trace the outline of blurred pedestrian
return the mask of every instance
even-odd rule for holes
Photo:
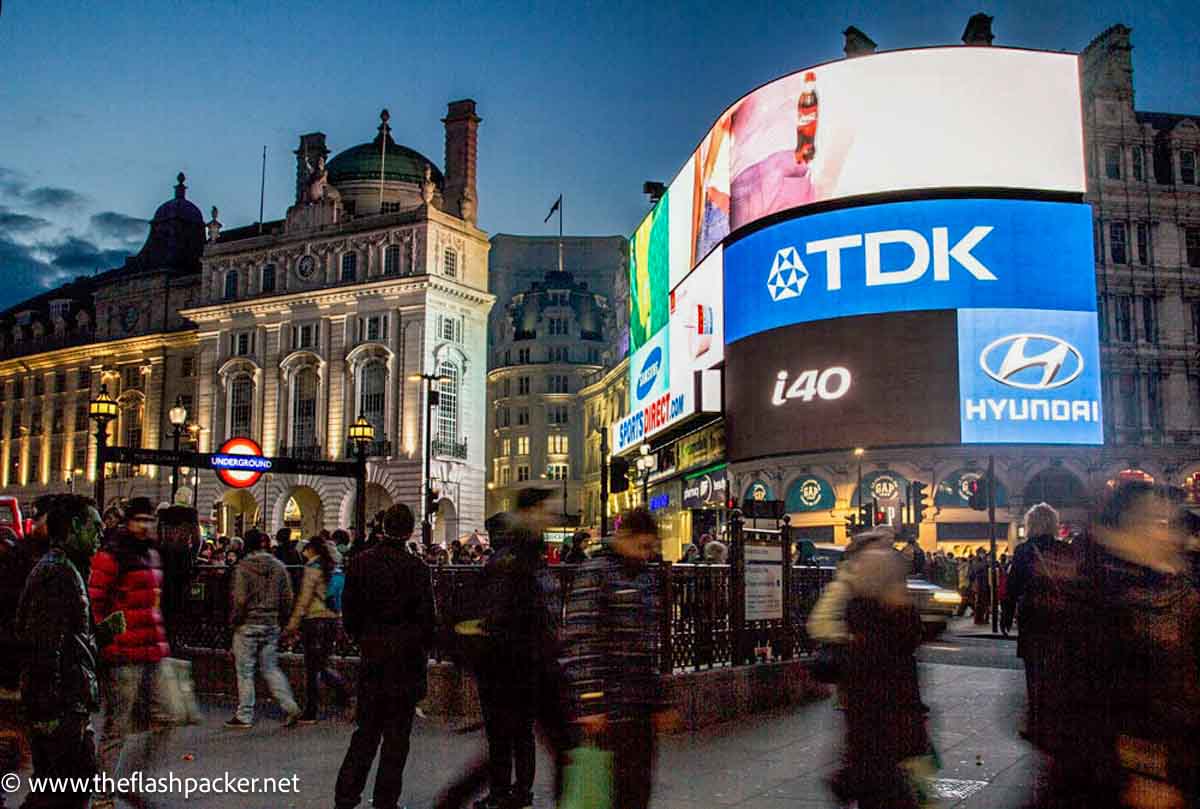
[[[357,725],[337,777],[335,796],[336,809],[354,809],[358,804],[377,753],[381,759],[374,783],[373,806],[388,809],[397,806],[402,792],[404,767],[409,753],[410,736],[417,703],[425,696],[428,653],[432,646],[435,618],[430,570],[404,549],[416,525],[411,509],[399,503],[389,508],[384,517],[384,541],[353,558],[348,565],[343,600],[343,625],[360,647],[360,664],[357,691]]]
[[[268,538],[266,534],[252,529],[244,539],[247,556],[238,563],[233,573],[231,621],[234,627],[233,648],[237,678],[239,704],[235,716],[225,722],[225,726],[232,729],[246,729],[253,726],[256,691],[255,674],[259,670],[285,714],[285,726],[293,725],[299,718],[301,711],[294,698],[286,676],[278,665],[278,648],[281,624],[291,608],[293,593],[288,573],[284,565],[267,551]]]
[[[305,707],[299,720],[303,725],[318,721],[321,680],[325,681],[335,690],[340,704],[347,702],[348,694],[343,678],[328,666],[334,648],[340,624],[340,591],[343,575],[335,549],[319,536],[313,536],[304,546],[302,552],[306,562],[301,588],[295,603],[287,629],[288,634],[301,633],[306,676]]]
[[[978,548],[970,563],[969,571],[973,604],[973,617],[975,625],[982,625],[987,623],[990,615],[991,593],[991,587],[989,575],[989,555],[983,548]]]
[[[579,570],[567,600],[563,659],[571,713],[589,742],[612,753],[613,782],[612,807],[623,809],[643,809],[649,804],[654,776],[657,731],[669,729],[678,719],[666,703],[659,666],[659,622],[663,606],[657,573],[647,563],[661,550],[657,524],[647,509],[637,509],[625,515],[615,535]]]
[[[588,557],[586,550],[587,543],[590,539],[590,535],[585,531],[578,531],[572,536],[570,548],[562,558],[562,564],[581,564],[587,561]]]
[[[199,544],[199,524],[196,511],[186,506],[172,506],[159,511],[159,548],[163,566],[162,611],[169,644],[175,647],[182,613],[186,605],[191,580],[196,548]]]
[[[720,541],[714,540],[705,544],[703,550],[704,562],[710,564],[726,564],[728,559],[728,548],[726,544]]]
[[[1025,541],[1017,547],[1006,586],[1005,612],[1014,615],[1019,623],[1017,654],[1024,662],[1027,697],[1026,735],[1035,736],[1038,717],[1042,709],[1040,686],[1047,657],[1056,646],[1050,646],[1048,636],[1058,630],[1062,615],[1055,615],[1050,600],[1057,585],[1045,556],[1061,546],[1058,540],[1059,513],[1047,503],[1038,503],[1028,510],[1024,519]]]
[[[124,513],[124,520],[93,560],[88,585],[93,612],[97,624],[103,623],[112,613],[123,613],[126,629],[101,648],[102,665],[100,683],[104,715],[99,751],[100,768],[113,778],[119,778],[124,758],[130,771],[140,770],[151,754],[145,732],[152,729],[152,718],[160,710],[159,675],[160,661],[170,653],[161,608],[163,573],[159,554],[153,547],[157,523],[156,509],[148,498],[139,497],[129,500]],[[112,805],[116,794],[111,791],[98,800],[96,806]],[[126,740],[134,734],[139,734],[137,739]]]

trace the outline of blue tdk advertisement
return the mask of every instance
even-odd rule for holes
[[[1030,309],[962,309],[957,314],[961,434],[963,443],[1103,444],[1102,400],[1097,316],[1095,312]]]
[[[1096,306],[1091,208],[1084,204],[992,199],[951,199],[892,203],[847,209],[796,218],[762,229],[728,246],[725,251],[725,339],[728,344],[751,335],[792,324],[858,315],[906,311],[1037,306],[1044,309],[1094,312]]]

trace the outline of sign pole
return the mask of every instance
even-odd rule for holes
[[[992,632],[995,633],[999,631],[997,611],[997,590],[998,580],[996,562],[997,557],[996,538],[994,465],[994,455],[989,455],[987,488],[990,549],[988,582],[989,580]]]
[[[600,517],[601,541],[608,533],[608,496],[609,480],[608,455],[609,451],[608,440],[608,427],[600,427],[600,461],[601,472],[600,485]]]

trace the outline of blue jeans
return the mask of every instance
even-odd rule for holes
[[[289,716],[299,713],[300,709],[295,701],[288,681],[278,663],[277,651],[280,629],[276,626],[254,625],[242,625],[235,630],[232,646],[236,669],[239,703],[236,715],[243,722],[252,723],[254,719],[255,695],[255,671],[259,668],[275,699]]]
[[[129,772],[143,768],[151,753],[157,739],[151,739],[147,731],[156,730],[154,718],[161,711],[158,682],[159,664],[136,664],[111,664],[101,670],[100,685],[103,708],[103,721],[98,752],[100,770],[114,779],[121,777],[123,768]]]

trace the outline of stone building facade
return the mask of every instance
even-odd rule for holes
[[[488,383],[489,512],[512,508],[517,490],[530,486],[566,490],[562,528],[578,525],[586,460],[580,449],[592,443],[581,393],[591,377],[612,365],[619,352],[621,324],[627,321],[627,296],[623,298],[626,242],[622,237],[571,237],[563,240],[563,271],[557,270],[557,239],[501,236],[494,237],[490,280],[498,301],[491,318]]]
[[[180,396],[193,422],[196,449],[210,453],[234,436],[253,438],[266,454],[334,460],[348,457],[348,426],[361,415],[374,425],[376,438],[368,465],[368,515],[396,502],[410,503],[420,518],[427,423],[421,373],[438,375],[439,406],[433,409],[430,476],[441,497],[434,539],[445,542],[483,526],[486,328],[493,297],[487,292],[488,239],[476,225],[476,148],[478,123],[473,101],[451,102],[445,122],[446,171],[413,150],[394,143],[385,110],[375,140],[345,150],[330,160],[322,132],[299,136],[295,202],[282,220],[223,230],[215,207],[208,223],[182,195],[182,176],[176,200],[161,207],[145,249],[129,266],[34,300],[46,313],[13,310],[9,332],[31,351],[44,344],[25,337],[51,321],[57,306],[75,325],[62,336],[71,346],[22,356],[25,379],[0,371],[9,386],[36,382],[40,368],[57,391],[48,369],[84,362],[92,372],[88,389],[71,379],[61,404],[72,412],[105,382],[123,407],[110,438],[119,445],[171,446],[165,412]],[[197,474],[196,502],[202,514],[212,513],[221,532],[239,533],[252,525],[289,526],[306,536],[322,528],[350,527],[354,516],[353,483],[342,479],[267,474],[250,490],[227,489],[209,472]],[[80,429],[67,417],[52,461],[39,459],[41,488],[62,489],[66,479],[59,469],[78,469]],[[127,492],[166,499],[167,476],[154,469],[132,469]],[[27,457],[39,440],[25,436],[2,444],[5,457]],[[58,399],[39,399],[42,411],[57,413]],[[23,460],[17,481],[34,480]],[[21,486],[21,496],[34,495],[38,487]],[[159,219],[184,222],[171,231]],[[23,412],[18,424],[37,424]],[[18,408],[7,407],[6,426]]]

